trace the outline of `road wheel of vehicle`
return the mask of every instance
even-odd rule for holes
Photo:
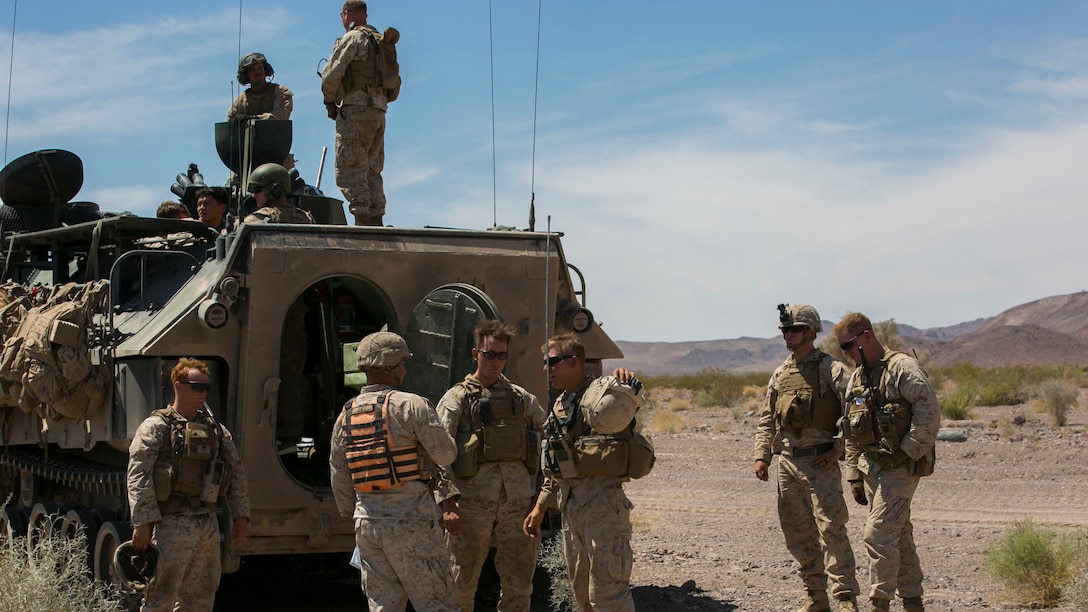
[[[12,550],[14,538],[25,537],[27,532],[27,514],[25,508],[8,507],[0,511],[0,548],[5,549],[10,552]]]
[[[101,523],[93,511],[88,509],[80,508],[69,510],[65,517],[61,527],[61,533],[65,539],[75,539],[81,532],[84,537],[83,545],[85,550],[85,565],[83,569],[89,573],[93,571],[93,548]]]
[[[132,531],[131,524],[126,521],[109,521],[101,525],[95,540],[93,559],[93,571],[95,579],[111,584],[119,584],[113,575],[112,568],[115,551],[122,543],[131,539]]]
[[[38,543],[49,538],[55,533],[59,532],[66,510],[62,504],[50,503],[36,503],[30,512],[27,527],[27,545],[28,551],[32,551]]]

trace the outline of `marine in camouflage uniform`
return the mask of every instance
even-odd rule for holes
[[[234,99],[227,112],[227,121],[233,121],[247,118],[285,120],[289,120],[293,109],[293,94],[287,87],[267,81],[274,76],[274,70],[262,53],[249,53],[239,60],[237,79],[240,85],[250,85]],[[281,165],[289,170],[295,167],[293,155],[289,153]]]
[[[633,612],[635,608],[630,590],[633,554],[630,542],[632,533],[630,514],[633,507],[622,488],[627,476],[585,475],[573,478],[547,476],[532,512],[526,518],[522,530],[532,537],[539,537],[539,527],[548,508],[562,511],[562,535],[568,574],[577,604],[583,612]],[[607,414],[590,415],[581,400],[596,381],[610,388],[628,383],[640,385],[629,370],[619,368],[610,376],[594,379],[585,372],[585,348],[572,333],[551,338],[548,342],[544,367],[549,375],[552,388],[564,391],[556,400],[553,410],[564,420],[568,419],[572,427],[581,427],[585,433],[613,434],[620,431],[635,418],[639,401],[617,402]],[[591,417],[599,419],[594,425],[588,421]]]
[[[217,458],[225,462],[229,481],[226,491],[226,503],[233,521],[230,537],[234,546],[244,544],[248,537],[249,507],[247,480],[237,449],[228,430],[211,416],[204,406],[209,382],[207,365],[197,360],[184,357],[170,373],[176,399],[172,406],[145,419],[137,429],[129,449],[128,492],[133,527],[132,550],[143,553],[151,543],[160,550],[157,569],[145,592],[142,611],[178,610],[211,611],[220,579],[220,535],[214,502],[201,501],[201,495],[193,493],[192,485],[200,486],[205,462],[175,458],[185,454],[184,434],[178,435],[188,422],[205,424],[219,436]],[[160,502],[156,495],[155,466],[173,463],[176,478],[158,481],[159,487],[170,488],[170,498]],[[188,464],[179,470],[179,461]]]
[[[898,592],[906,612],[923,612],[923,574],[914,540],[910,511],[911,502],[921,477],[932,473],[935,462],[935,445],[941,414],[934,390],[918,360],[903,353],[888,350],[873,336],[871,320],[859,313],[849,313],[835,326],[834,333],[847,356],[859,365],[849,380],[847,394],[848,406],[857,398],[877,407],[891,406],[895,412],[895,440],[876,433],[877,443],[864,444],[852,435],[846,443],[846,471],[855,500],[862,505],[868,503],[869,511],[864,532],[864,541],[870,564],[870,597],[875,611],[889,610],[890,601]]]
[[[379,438],[391,441],[389,448],[428,457],[437,466],[448,466],[456,456],[455,443],[442,426],[434,409],[426,399],[414,394],[397,391],[405,376],[404,361],[412,355],[402,337],[390,332],[378,332],[363,338],[358,347],[359,369],[367,374],[368,383],[336,419],[331,439],[330,472],[333,491],[341,516],[354,516],[356,528],[356,542],[362,567],[361,583],[372,612],[403,611],[410,600],[415,609],[440,612],[458,610],[449,557],[444,541],[440,513],[417,460],[403,467],[416,475],[396,471],[397,478],[388,478],[389,468],[375,476],[357,464],[352,449],[373,445]],[[362,429],[353,419],[378,405],[390,436],[378,435],[365,439],[358,438]]]
[[[360,0],[347,0],[340,15],[346,33],[336,40],[332,53],[321,75],[324,101],[329,116],[336,121],[335,144],[335,176],[337,185],[347,200],[356,225],[381,226],[386,206],[382,175],[385,158],[384,144],[388,103],[394,99],[399,91],[399,73],[395,83],[384,83],[374,76],[378,71],[378,46],[386,36],[394,44],[400,35],[390,28],[384,35],[366,23],[367,13],[366,4]]]
[[[281,165],[273,163],[266,163],[254,169],[249,178],[248,190],[256,201],[258,209],[245,217],[244,223],[272,223],[313,224],[314,220],[309,212],[291,205],[286,198],[291,189],[291,180],[288,171]]]
[[[478,368],[462,382],[447,391],[437,405],[438,415],[447,432],[458,441],[459,456],[452,467],[443,469],[439,492],[456,586],[461,609],[471,612],[481,570],[493,541],[496,549],[494,562],[502,586],[497,612],[529,612],[533,581],[540,540],[527,537],[521,530],[524,519],[533,506],[537,492],[538,445],[529,440],[539,441],[546,414],[535,396],[502,375],[514,329],[495,320],[481,322],[474,332],[475,346],[471,351]],[[475,444],[461,442],[472,439],[488,448],[484,449]]]
[[[842,364],[813,346],[816,336],[822,329],[819,313],[810,305],[782,305],[779,328],[791,354],[771,376],[755,439],[754,458],[756,477],[766,482],[772,453],[779,454],[777,481],[779,519],[787,547],[800,565],[800,574],[807,593],[806,600],[798,612],[820,612],[831,610],[827,593],[828,579],[832,582],[832,596],[839,601],[839,612],[856,612],[859,589],[854,555],[846,528],[849,514],[844,498],[839,460],[844,454],[844,443],[838,435],[838,421],[842,416],[848,371]]]

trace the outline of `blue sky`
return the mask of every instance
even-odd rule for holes
[[[563,231],[566,254],[586,275],[588,305],[614,339],[676,341],[774,335],[778,302],[811,303],[831,321],[852,310],[921,327],[956,324],[1047,296],[1085,290],[1083,241],[1088,191],[1088,2],[795,2],[543,0],[535,165],[532,148],[538,2],[497,1],[492,8],[497,172],[493,181],[489,5],[481,0],[370,1],[371,24],[397,27],[404,88],[388,114],[386,184],[389,206],[385,222],[398,226],[527,227],[530,193],[536,193],[537,229]],[[6,142],[6,161],[35,150],[60,147],[81,155],[87,176],[78,199],[150,216],[179,172],[195,161],[210,184],[227,179],[210,136],[237,91],[234,75],[239,52],[262,51],[295,96],[293,152],[302,175],[314,183],[322,146],[330,149],[321,188],[336,198],[332,167],[333,123],[324,116],[316,70],[341,31],[338,2],[245,0],[240,6],[208,0],[173,3],[145,0],[23,2],[18,4]],[[11,61],[13,0],[1,0],[0,50]]]

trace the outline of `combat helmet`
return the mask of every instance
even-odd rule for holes
[[[237,78],[238,82],[243,85],[250,85],[247,73],[248,68],[257,63],[263,63],[266,76],[270,78],[274,75],[274,71],[264,55],[260,53],[254,52],[244,56],[239,60]]]
[[[635,382],[633,386],[621,383],[613,376],[605,376],[592,381],[579,402],[583,408],[586,421],[594,431],[607,435],[619,433],[629,426],[636,412],[643,402],[641,394],[641,383]]]
[[[398,334],[386,331],[379,331],[371,334],[363,338],[360,342],[357,349],[357,367],[361,370],[368,368],[376,368],[397,366],[403,359],[412,357],[412,355],[405,340]]]
[[[780,312],[779,318],[780,320],[779,329],[783,329],[797,325],[804,325],[813,331],[818,333],[822,331],[822,325],[820,317],[816,309],[812,306],[805,304],[798,304],[792,305],[784,304],[780,304],[778,308]]]
[[[137,553],[132,549],[132,540],[123,543],[115,550],[113,564],[113,573],[120,581],[123,587],[130,591],[144,591],[156,574],[159,551],[154,545],[149,544],[147,549],[143,552]]]
[[[264,188],[268,193],[268,201],[274,201],[288,194],[292,183],[289,172],[282,165],[274,163],[267,163],[259,166],[250,173],[247,192],[253,193],[260,188]]]

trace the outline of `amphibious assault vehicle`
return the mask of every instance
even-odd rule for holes
[[[315,214],[318,225],[241,224],[224,235],[194,221],[100,214],[94,204],[71,202],[83,184],[82,164],[76,155],[55,149],[25,155],[0,171],[0,221],[5,285],[0,293],[0,331],[4,345],[0,367],[0,500],[10,499],[0,515],[0,541],[28,534],[30,543],[45,530],[88,534],[88,562],[96,578],[109,580],[114,549],[130,537],[126,491],[127,451],[136,427],[153,411],[173,401],[169,371],[181,356],[207,360],[213,372],[208,406],[232,432],[245,463],[251,499],[251,538],[240,548],[222,540],[223,571],[232,573],[246,555],[348,552],[354,547],[353,522],[339,515],[329,487],[327,452],[331,421],[363,382],[354,366],[353,347],[364,335],[384,328],[404,335],[414,353],[405,387],[434,400],[471,370],[472,329],[482,318],[499,318],[519,328],[506,373],[545,401],[548,393],[539,350],[548,333],[572,331],[581,335],[591,362],[623,356],[586,308],[583,275],[566,261],[559,235],[536,232],[347,226],[341,203],[298,181],[291,201]],[[288,150],[258,133],[281,122],[243,122],[251,133],[232,135],[231,123],[217,125],[219,153],[228,167],[242,175],[262,161],[283,160]],[[191,200],[192,172],[173,191]],[[288,412],[302,431],[278,431]],[[219,505],[221,526],[231,524],[224,503]],[[241,154],[233,142],[251,143]]]

